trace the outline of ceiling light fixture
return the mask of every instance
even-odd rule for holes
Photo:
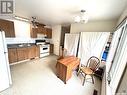
[[[75,17],[74,20],[76,23],[87,23],[88,21],[88,13],[87,15],[86,10],[81,10],[80,13],[81,11],[80,15]]]

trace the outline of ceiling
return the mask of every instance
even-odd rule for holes
[[[29,19],[33,16],[37,17],[37,21],[38,21],[47,25],[63,24],[74,23],[74,17],[80,14],[80,10],[83,9],[85,9],[88,13],[89,17],[89,21],[108,20],[114,20],[119,18],[119,17],[122,13],[126,7],[127,5],[127,0],[15,0],[15,14],[19,16],[26,17],[24,18],[29,18]]]

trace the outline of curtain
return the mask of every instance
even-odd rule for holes
[[[68,34],[66,33],[65,35],[64,48],[67,49],[66,55],[71,55],[76,56],[77,52],[78,44],[79,38],[79,34]]]
[[[78,52],[78,56],[81,60],[81,64],[82,64],[86,65],[87,61],[91,56],[95,56],[99,58],[103,57],[102,56],[102,54],[104,50],[104,48],[108,40],[110,33],[111,32],[81,32],[80,39],[79,47]]]

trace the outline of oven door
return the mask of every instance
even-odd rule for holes
[[[40,53],[45,53],[49,52],[49,45],[40,45]]]

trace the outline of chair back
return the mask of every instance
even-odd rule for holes
[[[59,57],[64,58],[66,56],[67,50],[67,49],[61,47],[63,46],[60,46],[59,53]]]
[[[90,67],[94,72],[99,68],[100,62],[100,61],[97,57],[93,56],[89,58],[87,62],[87,67]]]

